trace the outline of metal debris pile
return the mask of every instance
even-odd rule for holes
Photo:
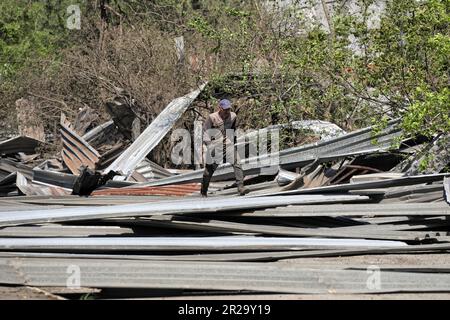
[[[322,121],[296,122],[291,125],[296,128],[310,127],[321,138],[318,142],[278,151],[276,167],[262,155],[243,159],[247,187],[252,191],[246,196],[238,197],[232,182],[233,172],[229,164],[221,165],[215,173],[211,196],[203,200],[199,195],[202,170],[176,170],[162,167],[146,157],[162,140],[203,89],[204,85],[191,93],[171,102],[142,133],[133,115],[122,108],[124,101],[118,100],[108,104],[112,120],[91,128],[93,116],[83,109],[72,125],[63,114],[60,125],[62,148],[60,157],[42,159],[38,150],[44,135],[38,124],[24,127],[22,135],[0,142],[0,245],[0,296],[28,296],[41,299],[86,298],[210,298],[214,296],[236,298],[269,296],[278,298],[351,297],[393,298],[400,292],[410,298],[442,296],[447,298],[450,291],[450,221],[450,174],[444,172],[449,163],[446,135],[437,136],[429,148],[439,156],[421,173],[419,162],[425,155],[418,151],[426,140],[403,138],[396,119],[376,134],[371,127],[347,133],[335,125]],[[396,149],[391,146],[402,139]]]

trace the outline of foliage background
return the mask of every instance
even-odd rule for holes
[[[232,97],[244,128],[259,128],[273,124],[305,119],[319,119],[334,122],[348,131],[401,116],[406,134],[431,136],[450,130],[449,67],[450,46],[449,21],[450,0],[383,0],[384,10],[376,28],[371,26],[372,11],[378,0],[335,1],[325,25],[312,21],[303,7],[307,5],[323,5],[325,1],[290,1],[294,4],[286,7],[280,1],[194,0],[160,0],[148,1],[126,0],[81,0],[77,2],[82,11],[81,30],[66,29],[67,7],[74,3],[70,0],[1,0],[0,8],[0,123],[15,126],[15,101],[23,96],[32,99],[47,130],[56,134],[61,110],[72,117],[84,106],[95,108],[103,121],[108,118],[103,105],[118,93],[117,88],[123,88],[137,100],[145,126],[174,98],[185,94],[205,79],[211,83],[193,109],[185,115],[178,125],[190,128],[194,120],[213,110],[216,99]],[[185,52],[183,59],[178,59],[174,45],[174,37],[184,36]],[[158,150],[162,160],[167,158],[168,146]],[[286,145],[299,143],[293,135]]]

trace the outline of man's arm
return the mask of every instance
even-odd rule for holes
[[[238,127],[238,119],[236,115],[232,123],[231,128],[231,129],[236,130]]]
[[[237,142],[237,133],[236,131],[239,127],[239,123],[238,118],[236,115],[233,122],[232,121],[231,129],[234,130],[234,136],[233,134],[234,139],[233,144],[236,144]]]

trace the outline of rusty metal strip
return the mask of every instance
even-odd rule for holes
[[[115,188],[95,191],[92,195],[96,196],[113,195],[128,195],[139,196],[156,195],[179,196],[184,196],[192,194],[200,191],[200,184],[196,183],[191,184],[172,185],[157,187],[137,187],[133,188],[129,187],[125,188]]]

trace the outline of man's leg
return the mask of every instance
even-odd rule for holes
[[[244,195],[248,193],[249,191],[248,189],[244,187],[244,175],[239,155],[236,149],[235,148],[230,151],[226,150],[229,152],[233,152],[231,161],[230,162],[233,167],[235,175],[238,192],[240,195]],[[227,156],[229,155],[231,154],[227,154]],[[229,156],[228,159],[230,159]]]
[[[217,169],[218,165],[219,164],[214,163],[212,164],[206,164],[205,167],[203,175],[201,190],[201,195],[206,197],[210,182],[211,179],[215,170]]]
[[[222,155],[217,153],[217,151],[221,151],[219,146],[213,144],[209,146],[208,145],[205,157],[205,167],[204,169],[201,190],[201,195],[206,198],[209,185],[214,172],[218,168],[219,163],[222,159]]]

